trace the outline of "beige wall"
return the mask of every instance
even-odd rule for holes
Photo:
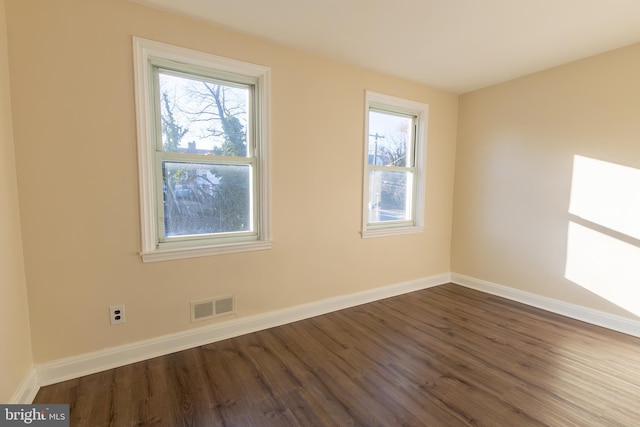
[[[575,155],[640,169],[640,45],[631,46],[461,96],[458,117],[458,97],[420,85],[324,59],[199,22],[188,20],[121,0],[29,0],[0,0],[0,285],[0,337],[10,345],[0,346],[0,401],[8,400],[33,364],[190,329],[188,302],[235,292],[240,317],[451,271],[622,316],[635,316],[565,277],[569,222],[578,220],[568,213]],[[272,67],[273,250],[148,264],[141,263],[131,36],[135,35]],[[426,102],[430,107],[427,159],[426,230],[424,234],[362,240],[360,236],[364,89]],[[109,327],[106,307],[118,303],[127,305],[127,324]],[[454,160],[456,173],[454,205],[453,198]],[[5,4],[9,53],[5,37]]]
[[[564,301],[634,318],[634,315],[601,297],[605,292],[586,290],[584,284],[565,279],[569,221],[581,221],[568,213],[575,155],[640,169],[640,44],[627,47],[461,96],[460,100],[451,271]],[[615,266],[615,259],[603,285],[613,288],[628,278],[627,288],[618,289],[622,296],[640,301],[638,290],[639,267],[625,264]],[[602,228],[597,224],[585,224],[617,240],[627,240],[631,252],[638,253],[638,241]],[[639,201],[637,187],[628,197]],[[632,273],[615,279],[625,267]],[[594,262],[605,265],[604,256]],[[585,270],[594,266],[586,262]],[[587,251],[599,249],[591,246]]]
[[[189,301],[236,293],[238,316],[246,316],[450,271],[450,240],[458,96],[321,58],[198,22],[157,11],[123,0],[86,0],[37,1],[7,0],[15,143],[35,362],[43,362],[193,328],[189,321]],[[272,175],[274,248],[268,251],[145,264],[140,261],[140,235],[131,37],[134,35],[264,65],[272,68]],[[425,233],[364,240],[359,236],[361,213],[364,92],[365,88],[430,104]],[[110,328],[106,309],[118,302],[126,305],[127,324]]]
[[[0,346],[0,403],[5,403],[9,401],[33,365],[25,276],[22,249],[22,245],[15,162],[13,133],[12,127],[5,11],[5,1],[0,0],[0,338],[2,342]]]

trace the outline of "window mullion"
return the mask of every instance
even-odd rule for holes
[[[251,157],[212,156],[197,154],[191,154],[177,153],[165,151],[159,151],[158,154],[163,159],[177,162],[207,164],[255,164],[255,158]]]
[[[373,165],[369,164],[368,166],[369,170],[380,171],[384,171],[411,172],[415,172],[416,168],[414,167],[407,167],[393,166],[377,165]]]

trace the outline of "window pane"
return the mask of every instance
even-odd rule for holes
[[[368,218],[369,223],[393,221],[411,220],[411,204],[412,172],[373,170],[369,172],[369,195]]]
[[[394,114],[371,110],[369,112],[369,127],[368,162],[372,165],[389,165],[402,167],[409,166],[413,166],[411,157],[412,151],[413,127],[414,117]]]
[[[162,133],[162,151],[227,156],[247,157],[247,143],[249,88],[221,84],[195,77],[187,77],[166,73],[160,70],[158,75],[160,90],[160,109]]]
[[[163,162],[163,192],[165,237],[204,234],[252,231],[251,204],[251,167],[247,165],[218,165],[191,163]]]

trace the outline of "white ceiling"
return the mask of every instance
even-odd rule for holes
[[[640,42],[640,0],[132,0],[137,2],[217,24],[331,58],[416,81],[456,93],[463,93],[616,48]]]

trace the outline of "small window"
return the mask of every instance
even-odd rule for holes
[[[364,195],[363,200],[363,237],[368,237],[421,232],[423,228],[424,184],[424,136],[426,129],[427,105],[411,101],[367,91],[366,96],[365,157]]]
[[[143,248],[142,253],[144,262],[269,248],[269,219],[267,129],[268,68],[263,67],[141,39],[134,38],[136,78]]]

